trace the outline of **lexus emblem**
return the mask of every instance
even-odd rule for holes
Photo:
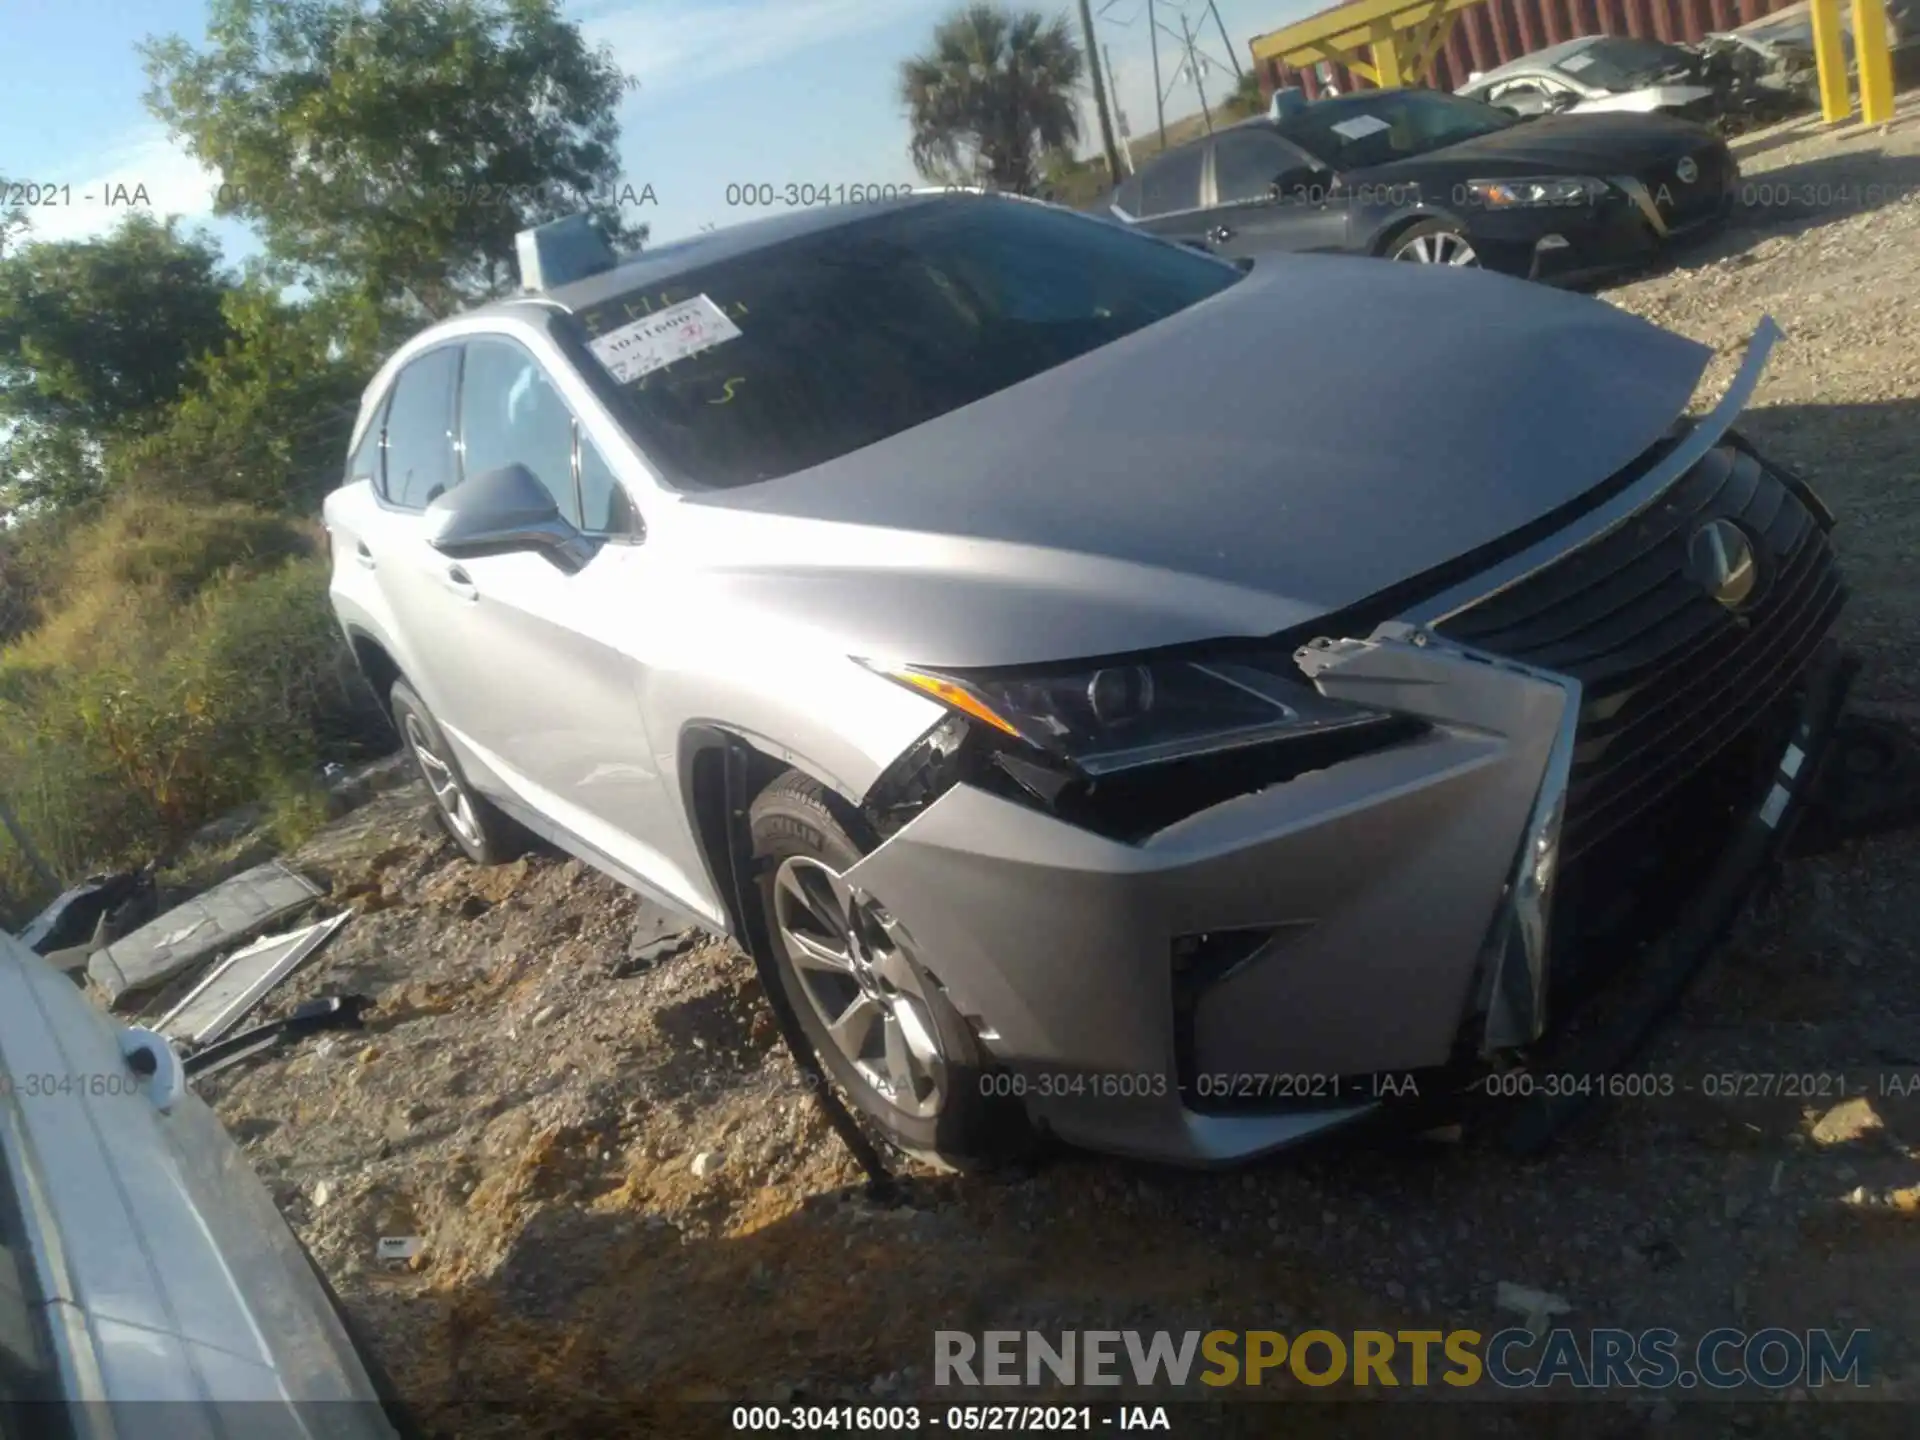
[[[1675,172],[1679,182],[1691,184],[1696,181],[1699,173],[1697,164],[1692,157],[1683,157],[1678,161]]]
[[[1701,526],[1690,538],[1685,572],[1706,594],[1729,610],[1737,611],[1747,606],[1756,596],[1759,588],[1760,572],[1752,544],[1740,527],[1730,520],[1719,518]]]

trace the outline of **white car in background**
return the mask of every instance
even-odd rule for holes
[[[1716,89],[1695,79],[1700,57],[1692,51],[1656,40],[1636,37],[1599,35],[1576,38],[1525,55],[1474,77],[1455,93],[1525,116],[1553,113],[1595,113],[1609,111],[1668,114],[1690,120],[1710,120],[1721,105]]]

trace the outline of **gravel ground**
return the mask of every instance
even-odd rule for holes
[[[612,1401],[642,1429],[647,1406],[691,1397],[736,1400],[927,1398],[935,1328],[1501,1328],[1500,1281],[1562,1296],[1571,1325],[1863,1327],[1876,1331],[1878,1394],[1906,1395],[1920,1378],[1919,1111],[1872,1077],[1920,1075],[1920,998],[1911,979],[1920,924],[1920,835],[1889,836],[1790,864],[1773,896],[1742,923],[1652,1048],[1648,1066],[1690,1080],[1717,1071],[1843,1073],[1872,1092],[1843,1104],[1778,1095],[1734,1103],[1692,1094],[1615,1105],[1532,1164],[1507,1159],[1477,1138],[1353,1138],[1232,1174],[1186,1174],[1073,1155],[1013,1177],[911,1176],[907,1206],[875,1209],[776,1041],[748,961],[718,942],[647,960],[642,905],[579,863],[546,856],[483,873],[422,830],[423,797],[406,788],[353,813],[295,858],[360,913],[282,999],[346,987],[378,996],[373,1023],[207,1081],[207,1090],[424,1419],[458,1435],[580,1433]],[[1840,140],[1792,128],[1748,140],[1749,191],[1734,228],[1673,270],[1607,291],[1605,299],[1715,346],[1721,384],[1763,313],[1787,330],[1746,426],[1754,438],[1811,477],[1841,517],[1840,543],[1855,591],[1844,633],[1863,658],[1859,708],[1902,720],[1920,717],[1920,510],[1908,488],[1920,402],[1920,119]],[[1646,1400],[1606,1407],[1613,1434],[1746,1434],[1784,1409],[1749,1398],[1699,1410]],[[422,1254],[394,1269],[374,1259],[379,1237],[420,1236]],[[1807,1434],[1868,1434],[1858,1406]]]

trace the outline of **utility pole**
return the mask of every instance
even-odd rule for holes
[[[1085,47],[1092,79],[1093,94],[1111,186],[1121,183],[1120,161],[1109,105],[1108,89],[1102,71],[1099,46],[1096,40],[1091,9],[1091,0],[1079,0],[1079,11]]]
[[[1103,46],[1109,93],[1112,97],[1119,139],[1128,175],[1135,173],[1135,166],[1131,152],[1129,128],[1123,109],[1120,105],[1110,47]]]
[[[1240,62],[1236,51],[1229,37],[1217,7],[1217,0],[1208,0],[1208,6],[1219,29],[1224,46],[1238,78],[1244,78],[1245,71]]]
[[[1191,30],[1186,14],[1181,12],[1182,29],[1187,58],[1187,67],[1194,81],[1201,102],[1203,119],[1208,135],[1213,133],[1210,111],[1204,87],[1200,60],[1195,54]]]
[[[1167,147],[1166,125],[1164,111],[1164,93],[1162,87],[1157,41],[1158,33],[1154,0],[1147,0],[1147,10],[1152,60],[1160,149],[1163,153]]]

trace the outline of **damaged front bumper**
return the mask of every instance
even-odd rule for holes
[[[1362,1117],[1387,1102],[1525,1054],[1553,1031],[1563,986],[1554,910],[1571,795],[1592,784],[1591,699],[1581,678],[1450,633],[1494,597],[1518,595],[1570,555],[1605,559],[1603,544],[1667,519],[1706,465],[1748,464],[1728,428],[1752,391],[1776,331],[1767,323],[1723,402],[1636,478],[1554,535],[1355,639],[1320,639],[1299,651],[1299,666],[1328,697],[1418,718],[1425,728],[1406,740],[1202,809],[1134,843],[1100,835],[971,784],[954,784],[848,872],[849,883],[883,900],[989,1052],[997,1091],[1022,1099],[1032,1119],[1070,1142],[1191,1165],[1239,1161]],[[1768,757],[1749,812],[1770,835],[1783,831],[1817,765],[1830,721],[1828,660],[1810,661],[1836,602],[1824,591],[1779,595],[1803,617],[1792,651],[1775,660],[1738,728],[1764,748],[1797,704],[1791,746]],[[1739,839],[1704,889],[1722,912],[1773,852]],[[1674,932],[1696,937],[1687,969],[1706,953],[1718,929],[1683,913]],[[1712,665],[1749,675],[1752,656],[1744,649]]]

